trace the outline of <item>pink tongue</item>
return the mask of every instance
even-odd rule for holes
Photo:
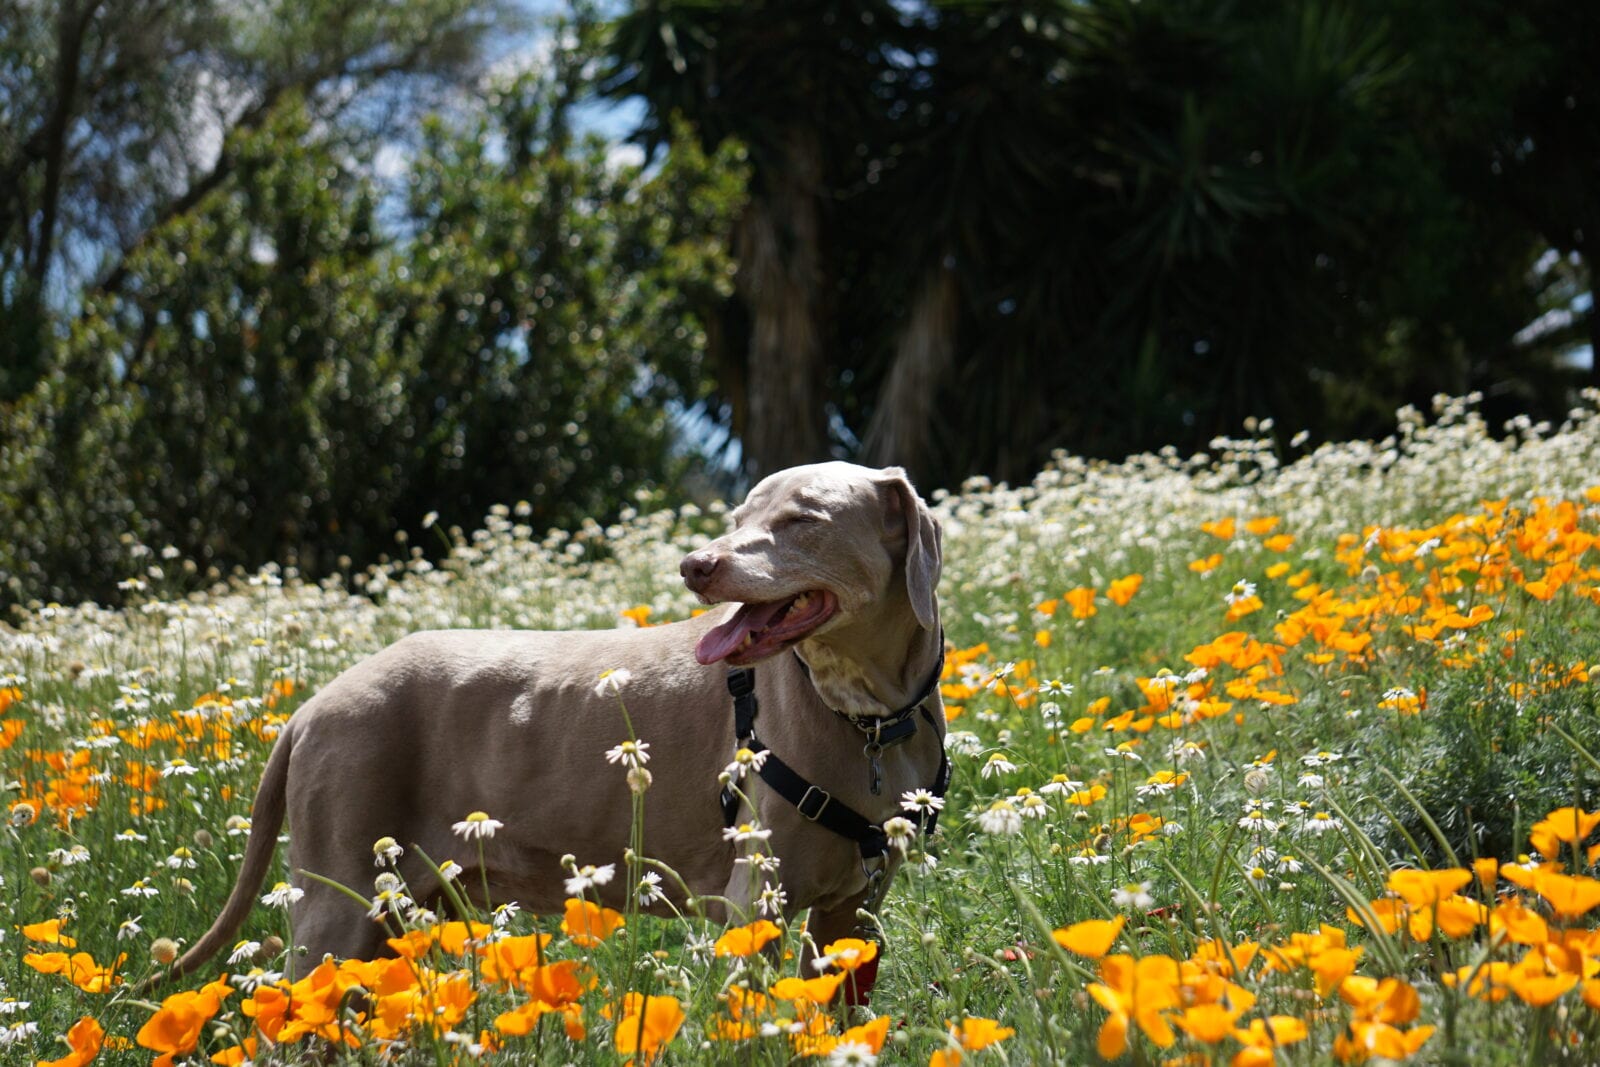
[[[788,601],[767,604],[742,604],[731,618],[708,632],[698,642],[695,652],[698,662],[705,666],[721,661],[736,650],[743,641],[746,634],[761,630],[788,606]]]

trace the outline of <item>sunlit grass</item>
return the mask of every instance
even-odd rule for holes
[[[1393,440],[1327,446],[1285,465],[1270,437],[1219,443],[1211,457],[1150,456],[1113,466],[1064,457],[1026,488],[972,484],[935,502],[945,530],[944,621],[951,644],[943,685],[956,777],[937,841],[914,841],[880,919],[887,936],[870,1008],[845,1006],[851,975],[880,949],[865,942],[823,946],[825,966],[800,974],[801,931],[765,914],[730,926],[598,908],[591,888],[604,879],[670,878],[645,856],[576,858],[563,872],[574,900],[554,917],[459,904],[455,922],[421,913],[375,842],[374,885],[349,888],[392,924],[394,958],[321,964],[284,955],[286,910],[258,906],[233,952],[187,983],[141,999],[133,987],[207,926],[233,883],[260,764],[286,717],[339,670],[405,632],[441,626],[628,627],[688,617],[695,603],[674,579],[681,555],[721,529],[720,509],[634,514],[615,527],[538,535],[503,508],[476,533],[432,530],[450,549],[438,565],[412,556],[343,583],[312,584],[279,567],[212,589],[190,589],[182,561],[134,550],[127,610],[39,606],[0,639],[0,779],[7,818],[0,858],[0,1060],[115,1063],[333,1060],[526,1063],[717,1062],[1049,1062],[1308,1063],[1373,1059],[1511,1064],[1600,1060],[1600,883],[1594,880],[1600,728],[1591,670],[1600,658],[1600,420],[1587,408],[1561,429],[1521,426],[1494,440],[1463,402],[1446,402],[1432,424],[1407,411]],[[493,813],[440,812],[460,826],[462,855],[494,848]],[[617,748],[615,774],[642,771],[638,746]]]

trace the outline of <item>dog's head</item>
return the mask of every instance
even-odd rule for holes
[[[731,514],[732,530],[683,559],[680,569],[687,587],[708,604],[736,602],[742,605],[730,618],[707,633],[695,649],[700,663],[754,664],[803,640],[871,618],[881,611],[909,612],[921,627],[932,630],[939,626],[935,592],[940,570],[940,529],[901,468],[875,469],[835,462],[791,468],[763,479]]]

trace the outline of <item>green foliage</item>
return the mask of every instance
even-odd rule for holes
[[[501,0],[407,0],[403,3],[344,5],[315,0],[267,0],[242,6],[211,0],[62,0],[47,5],[9,4],[0,10],[0,304],[0,401],[15,400],[48,370],[53,346],[65,331],[60,319],[89,295],[119,292],[128,278],[128,260],[162,223],[189,212],[229,177],[233,157],[216,153],[217,142],[261,131],[283,99],[299,94],[322,122],[368,137],[386,125],[401,123],[441,87],[458,80],[475,66],[488,27],[511,28],[510,7]]]
[[[692,404],[703,340],[695,313],[726,290],[728,268],[713,239],[740,195],[733,150],[712,160],[687,147],[656,171],[609,163],[598,140],[574,144],[561,133],[569,104],[546,74],[527,74],[493,93],[480,118],[462,127],[431,120],[399,205],[350,165],[345,145],[318,132],[309,110],[289,98],[264,127],[229,142],[230,179],[193,211],[162,227],[130,261],[126,295],[91,303],[62,352],[60,368],[14,407],[0,460],[0,502],[20,523],[0,553],[10,597],[108,596],[135,564],[123,542],[133,536],[214,569],[283,558],[317,574],[378,556],[399,527],[417,529],[428,512],[469,523],[509,495],[526,496],[525,520],[538,529],[608,515],[638,492],[675,485],[693,460],[675,449],[668,404]],[[403,239],[387,237],[379,215],[398,212]]]
[[[1373,819],[1372,834],[1385,847],[1398,851],[1403,833],[1423,846],[1430,861],[1443,864],[1442,851],[1429,835],[1423,812],[1440,828],[1458,857],[1509,855],[1523,850],[1528,827],[1546,812],[1569,805],[1589,803],[1600,787],[1600,769],[1583,755],[1600,751],[1600,714],[1590,689],[1569,690],[1520,699],[1496,682],[1493,671],[1478,670],[1455,677],[1442,675],[1443,688],[1429,697],[1435,709],[1417,746],[1404,748],[1391,772],[1411,786],[1416,806],[1396,795],[1389,798],[1397,823]],[[1545,634],[1539,644],[1557,636]]]
[[[1581,379],[1558,359],[1600,315],[1571,315],[1571,274],[1589,278],[1588,253],[1576,247],[1592,210],[1573,180],[1600,147],[1591,112],[1593,26],[1545,4],[1514,15],[1501,8],[1304,0],[1288,4],[1033,0],[866,5],[802,20],[816,5],[774,1],[760,5],[639,2],[616,25],[612,90],[641,95],[652,109],[638,133],[651,141],[662,116],[683,111],[711,143],[732,131],[752,142],[753,190],[793,180],[783,133],[815,114],[819,168],[804,197],[762,203],[788,235],[811,232],[822,279],[792,279],[830,295],[802,302],[823,339],[838,450],[911,466],[925,482],[951,484],[972,473],[1019,480],[1059,446],[1112,458],[1166,444],[1195,450],[1250,416],[1270,416],[1325,438],[1379,433],[1399,404],[1481,388],[1511,411],[1558,416]],[[743,299],[751,344],[788,324],[772,281]],[[734,416],[762,405],[760,380],[732,381]],[[1573,253],[1565,285],[1534,263],[1550,247]],[[1552,307],[1565,310],[1572,326],[1522,332]]]

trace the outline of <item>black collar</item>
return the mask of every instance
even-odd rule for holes
[[[885,715],[855,714],[830,707],[835,714],[845,719],[880,746],[887,747],[910,738],[916,731],[915,713],[934,695],[942,676],[945,661],[943,636],[941,632],[939,657],[929,676],[910,703],[895,711]],[[811,670],[795,649],[795,658],[806,678],[811,679]]]
[[[857,843],[863,861],[885,857],[890,845],[883,824],[868,819],[797,773],[775,753],[768,750],[756,773],[765,784],[798,809],[803,817]],[[755,725],[759,710],[753,668],[734,668],[728,672],[727,685],[734,704],[736,746],[761,751],[761,742],[756,738]],[[928,790],[941,799],[946,795],[952,770],[943,744],[939,745],[939,764]],[[735,826],[742,798],[729,782],[721,792],[720,800],[726,826]],[[935,832],[938,812],[910,812],[907,817],[926,838]],[[899,741],[914,734],[917,725],[910,717],[927,699],[926,695],[903,711],[910,728]],[[880,737],[868,742],[867,749],[875,777],[878,770],[872,750],[889,742]],[[922,705],[921,714],[935,729],[935,715]],[[929,695],[942,672],[942,667],[926,690]]]

